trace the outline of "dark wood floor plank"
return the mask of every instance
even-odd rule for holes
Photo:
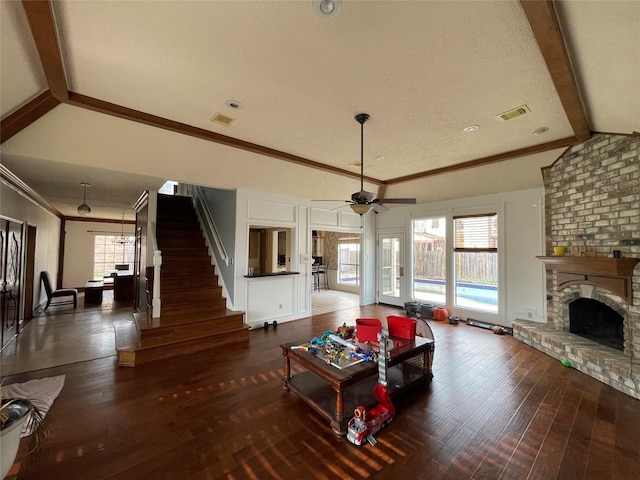
[[[307,339],[361,316],[382,318],[403,312],[391,307],[371,306],[341,311],[279,325],[277,330],[251,330],[248,346],[230,346],[133,368],[116,367],[115,356],[8,377],[6,384],[65,373],[66,384],[45,420],[52,434],[35,453],[21,458],[19,480],[93,479],[97,480],[168,479],[374,479],[515,480],[584,478],[606,480],[640,477],[640,402],[606,386],[511,338],[480,328],[429,321],[436,337],[433,383],[426,388],[396,400],[396,418],[376,436],[378,445],[357,447],[335,437],[328,423],[293,394],[284,392],[281,385],[283,361],[279,344]]]

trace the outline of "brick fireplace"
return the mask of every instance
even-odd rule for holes
[[[547,323],[519,320],[513,321],[514,337],[560,360],[568,360],[574,368],[640,400],[640,262],[640,135],[622,135],[596,134],[587,142],[573,147],[550,167],[543,170],[545,200],[546,256],[538,257],[545,266],[547,289]],[[586,323],[593,323],[600,313],[611,310],[622,318],[620,345],[612,346],[570,332],[570,312],[577,302],[588,304]],[[567,253],[562,257],[552,256],[553,246],[564,246]],[[614,250],[618,250],[621,258],[614,258]]]

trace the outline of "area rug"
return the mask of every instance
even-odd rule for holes
[[[65,375],[32,380],[22,383],[13,384],[1,387],[3,398],[17,398],[30,400],[35,407],[40,411],[42,418],[46,416],[54,401],[60,393],[64,385]],[[23,438],[29,436],[32,432],[34,427],[33,422],[27,421],[20,437]]]

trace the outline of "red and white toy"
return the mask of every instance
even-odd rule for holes
[[[378,359],[378,382],[374,388],[374,394],[379,403],[368,411],[362,406],[358,406],[354,412],[354,417],[348,422],[347,439],[356,445],[361,445],[365,439],[373,446],[377,443],[373,435],[379,431],[392,420],[395,414],[395,409],[392,403],[387,390],[387,377],[386,360],[387,354],[386,341],[386,337],[382,337],[380,343],[380,353]]]

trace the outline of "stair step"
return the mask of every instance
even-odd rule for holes
[[[171,303],[161,299],[162,303],[161,308],[161,315],[171,316],[172,315],[193,314],[203,312],[218,312],[226,310],[226,298],[220,298],[222,299],[198,302],[197,304],[191,303]]]
[[[171,256],[195,257],[199,257],[210,258],[207,247],[202,246],[198,247],[163,247],[159,245],[160,250],[161,249],[163,258]]]
[[[243,329],[218,335],[210,336],[167,345],[159,345],[146,348],[123,350],[118,350],[118,365],[132,367],[150,363],[154,361],[210,350],[223,345],[239,343],[247,344],[249,337],[249,329],[246,327]]]
[[[214,287],[206,287],[177,290],[167,290],[161,286],[161,293],[160,297],[163,304],[169,304],[186,303],[217,300],[220,299],[225,300],[222,294],[222,287],[218,286]]]
[[[219,334],[235,331],[244,327],[244,313],[226,310],[218,314],[209,314],[173,316],[156,318],[147,318],[146,314],[135,318],[139,333],[140,345],[144,348],[157,345],[175,343],[196,338],[213,336]]]
[[[115,322],[114,326],[116,351],[118,351],[118,363],[122,366],[135,366],[135,354],[131,352],[139,345],[139,333],[136,324],[133,319],[130,320],[123,320]]]
[[[215,267],[209,263],[210,264],[198,265],[161,265],[161,282],[166,281],[170,281],[175,278],[192,277],[198,277],[211,276],[215,277],[217,282],[217,277],[215,274]]]
[[[156,236],[162,239],[165,232],[182,232],[186,235],[191,235],[195,231],[200,231],[200,224],[197,220],[193,221],[177,219],[173,220],[167,220],[163,221],[161,218],[157,218],[157,223]]]
[[[161,297],[166,292],[190,290],[190,289],[209,288],[219,289],[220,295],[222,289],[219,285],[217,275],[213,275],[193,276],[194,275],[184,276],[169,275],[163,276],[161,273]]]
[[[158,241],[159,249],[174,248],[207,248],[204,238],[200,235],[196,236],[177,236],[173,238],[164,238]]]
[[[162,267],[167,266],[184,266],[199,265],[205,262],[211,264],[210,256],[196,256],[192,257],[172,256],[162,256]]]

